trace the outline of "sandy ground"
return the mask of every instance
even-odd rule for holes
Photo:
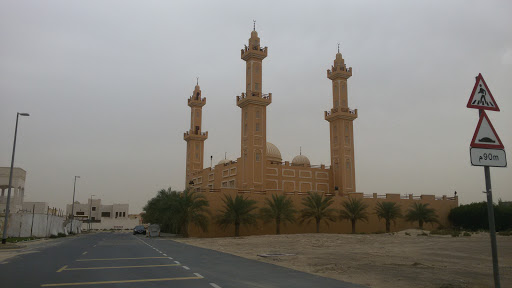
[[[201,238],[179,239],[180,242],[224,252],[247,258],[270,263],[318,275],[379,288],[404,287],[434,287],[438,288],[481,287],[494,287],[493,281],[491,251],[489,233],[474,234],[470,237],[432,236],[415,236],[422,231],[416,230],[408,230],[393,234],[363,234],[357,235],[335,234],[307,234],[254,236],[235,238]],[[501,287],[512,287],[512,236],[498,236],[499,261],[501,278]],[[296,255],[264,258],[256,255],[267,253],[283,253]],[[411,236],[405,235],[407,231]]]

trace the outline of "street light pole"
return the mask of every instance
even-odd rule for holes
[[[92,214],[91,216],[92,212],[92,197],[97,195],[91,195],[90,198],[90,206],[89,221],[89,233],[92,227],[91,221],[92,217],[91,218]]]
[[[10,171],[8,192],[6,204],[5,217],[4,223],[2,240],[2,244],[6,244],[7,235],[7,231],[9,212],[9,207],[10,201],[11,191],[13,172],[13,168],[15,155],[16,139],[17,135],[18,119],[20,115],[23,116],[29,116],[29,114],[27,113],[21,113],[17,112],[16,122],[14,140]]]
[[[73,197],[72,208],[71,223],[70,232],[73,233],[73,229],[74,213],[74,206],[75,198],[76,182],[77,178],[80,178],[80,176],[75,176],[74,181]]]

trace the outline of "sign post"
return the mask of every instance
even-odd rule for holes
[[[494,283],[496,288],[501,288],[500,282],[497,247],[494,212],[490,171],[490,167],[506,167],[507,165],[504,147],[499,137],[486,114],[484,110],[500,111],[500,110],[481,74],[476,77],[476,81],[471,95],[466,108],[472,108],[479,109],[479,121],[470,146],[470,152],[471,164],[474,166],[484,166],[485,184],[486,186],[487,204],[489,227],[492,255]]]

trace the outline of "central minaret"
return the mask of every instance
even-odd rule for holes
[[[243,172],[241,176],[241,182],[238,186],[239,189],[246,189],[263,190],[265,181],[266,145],[266,108],[271,102],[271,93],[266,94],[262,94],[262,60],[267,57],[267,47],[261,48],[260,41],[257,32],[253,30],[250,37],[248,46],[241,50],[241,57],[246,63],[246,93],[236,97],[237,106],[241,107],[241,168]]]
[[[206,103],[206,98],[201,98],[201,91],[198,83],[195,87],[193,94],[188,100],[188,105],[191,109],[191,117],[190,130],[184,133],[184,139],[187,143],[186,168],[186,180],[185,187],[188,187],[190,180],[194,177],[191,177],[193,172],[200,171],[203,169],[204,146],[204,142],[208,137],[208,132],[202,132],[202,108]]]
[[[355,178],[354,155],[353,122],[357,117],[357,109],[351,110],[348,105],[347,81],[352,75],[352,67],[347,68],[338,47],[338,51],[331,70],[327,70],[327,77],[332,80],[333,102],[333,108],[329,111],[325,111],[325,118],[330,124],[331,174],[332,175],[331,186],[332,191],[337,189],[340,193],[356,192]]]

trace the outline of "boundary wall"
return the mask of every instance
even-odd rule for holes
[[[71,220],[67,220],[65,217],[48,214],[17,213],[16,213],[9,215],[7,234],[8,237],[49,237],[52,235],[56,235],[59,233],[63,233],[67,235],[70,233],[71,224]],[[73,229],[75,233],[81,233],[82,222],[77,220],[73,220]],[[4,215],[0,221],[0,228],[3,229],[4,221]]]
[[[416,202],[428,203],[430,208],[434,208],[439,220],[439,224],[424,224],[424,229],[431,230],[441,226],[449,226],[448,216],[451,209],[458,206],[458,197],[437,197],[433,195],[423,195],[419,196],[394,194],[387,194],[381,195],[377,194],[349,193],[343,196],[326,193],[327,196],[333,196],[334,203],[330,207],[338,211],[342,209],[342,203],[350,197],[362,199],[367,206],[368,222],[356,221],[356,233],[368,233],[385,232],[385,220],[377,217],[374,209],[378,202],[398,202],[404,215],[411,205]],[[222,188],[224,189],[207,189],[202,193],[209,202],[211,214],[209,221],[208,231],[204,232],[193,224],[189,226],[189,237],[234,237],[234,225],[230,225],[224,230],[214,222],[215,216],[219,215],[224,205],[224,194],[228,194],[233,196],[240,195],[256,201],[258,209],[253,211],[257,213],[264,204],[264,199],[269,198],[273,194],[284,194],[290,197],[294,203],[294,207],[298,212],[303,208],[302,201],[308,194],[304,192],[260,191],[243,191],[235,189]],[[240,236],[275,234],[275,222],[265,223],[259,219],[256,226],[240,226]],[[316,233],[316,227],[314,220],[308,223],[299,224],[298,219],[296,223],[281,224],[281,234]],[[320,233],[351,233],[351,222],[347,220],[339,220],[327,224],[321,221]],[[391,232],[399,231],[418,227],[418,222],[412,223],[400,218],[395,223],[391,222]],[[297,220],[300,213],[295,213]]]

